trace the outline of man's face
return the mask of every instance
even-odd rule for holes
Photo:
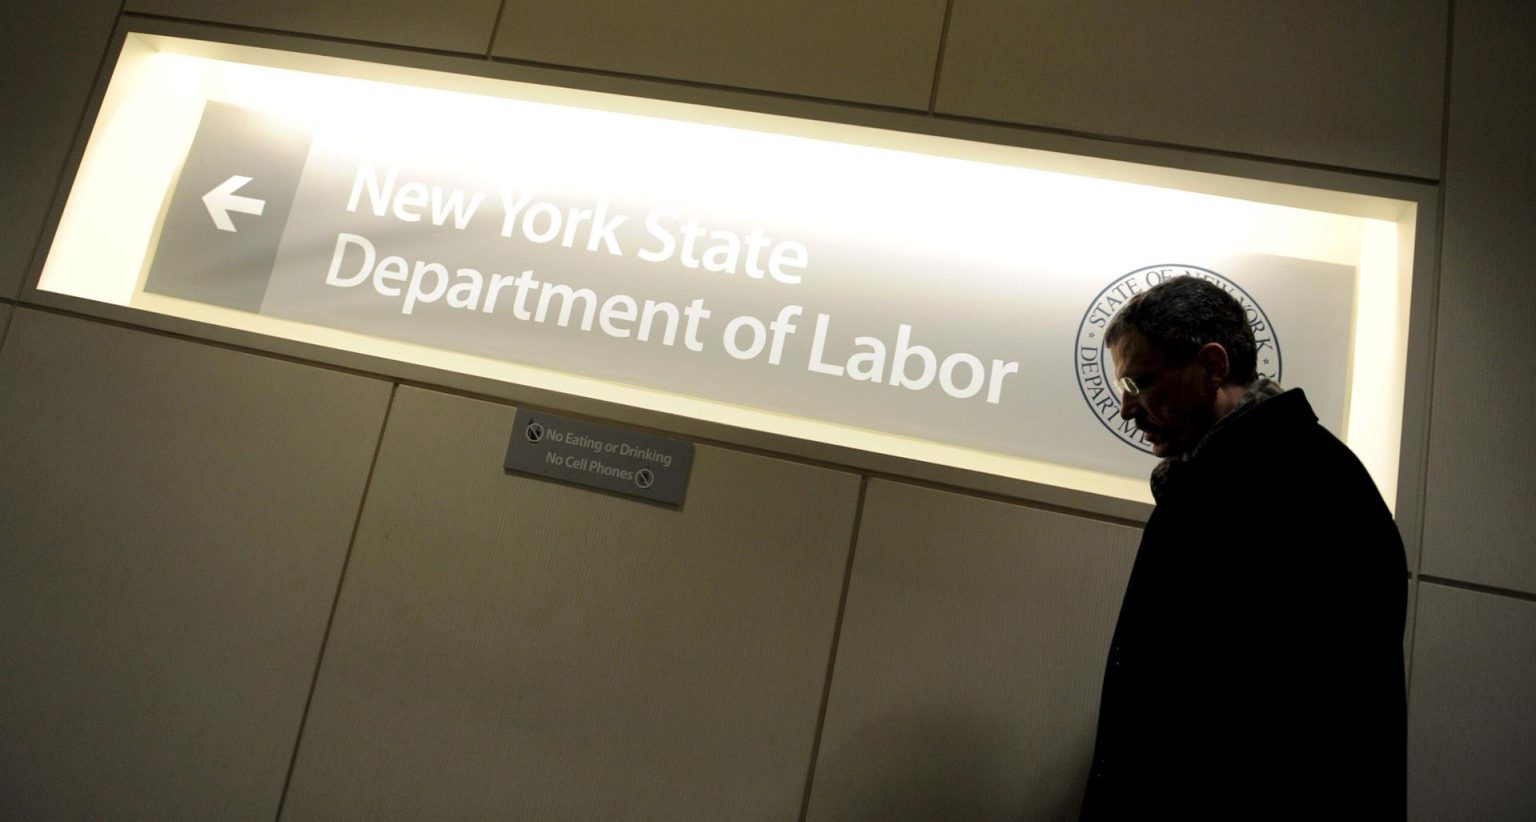
[[[1131,330],[1110,347],[1118,377],[1130,377],[1140,389],[1138,394],[1121,396],[1121,417],[1135,422],[1153,448],[1153,454],[1162,459],[1190,452],[1216,421],[1216,386],[1210,384],[1209,374],[1198,362],[1171,363],[1138,332]]]

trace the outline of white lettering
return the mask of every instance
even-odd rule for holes
[[[360,163],[347,206],[348,212],[355,212],[362,194],[366,188],[373,213],[380,217],[384,216],[396,179],[397,171],[393,166],[389,168],[382,186],[375,175],[372,165],[367,163]]]
[[[1017,361],[1005,361],[994,359],[992,361],[988,391],[987,402],[991,404],[999,404],[1003,380],[1008,374],[1018,374],[1020,366]]]
[[[917,390],[925,388],[932,382],[937,364],[935,355],[930,348],[920,345],[910,345],[911,325],[899,324],[890,381],[890,385]],[[919,377],[913,378],[907,375],[907,366],[914,355],[922,362],[922,369]]]
[[[466,205],[464,201],[464,192],[458,189],[453,189],[451,194],[444,200],[441,188],[434,186],[432,190],[433,205],[432,210],[432,218],[434,225],[441,226],[452,216],[454,229],[463,230],[471,218],[477,211],[483,199],[483,193],[477,191]]]
[[[609,218],[607,212],[609,202],[605,199],[600,199],[593,219],[593,229],[588,233],[587,251],[596,251],[600,243],[610,255],[621,255],[622,252],[617,240],[616,229],[628,220],[628,216],[620,215]]]
[[[843,375],[843,370],[841,366],[827,364],[823,360],[825,344],[829,321],[828,314],[818,313],[808,368],[811,372],[839,376]]]
[[[503,204],[504,218],[500,232],[501,237],[510,237],[515,229],[518,216],[527,205],[532,196],[532,192],[524,192],[521,197],[516,197],[505,189],[501,189],[500,194]]]
[[[939,381],[942,389],[950,396],[963,399],[973,396],[980,391],[986,380],[986,372],[979,358],[964,352],[950,355],[944,359],[939,371]],[[970,370],[970,381],[963,387],[958,386],[954,379],[954,371],[959,364],[965,364]]]
[[[393,212],[398,219],[408,222],[419,222],[422,214],[407,211],[407,208],[418,208],[427,204],[429,195],[427,187],[421,183],[412,181],[402,185],[394,199]]]
[[[652,211],[646,216],[645,224],[647,232],[660,241],[661,245],[657,250],[643,249],[636,253],[639,258],[648,262],[661,262],[667,260],[676,252],[676,242],[668,230],[661,224],[661,220],[666,217],[676,218],[678,213],[670,209],[660,208]]]
[[[402,307],[402,313],[408,315],[413,314],[414,306],[419,302],[430,304],[443,296],[448,287],[448,273],[445,267],[439,263],[416,261]],[[434,288],[424,292],[421,287],[424,276],[429,273],[433,275]]]
[[[603,303],[599,317],[599,324],[604,333],[619,338],[627,338],[631,332],[629,328],[621,328],[613,324],[614,319],[628,323],[636,319],[637,305],[634,299],[626,295],[619,294],[611,296]]]
[[[655,317],[660,313],[666,316],[666,325],[662,341],[664,345],[671,346],[675,343],[677,324],[679,320],[679,312],[677,307],[670,303],[647,300],[644,305],[637,338],[642,341],[648,341]]]
[[[541,202],[528,209],[522,223],[522,230],[524,235],[529,241],[540,244],[547,243],[560,234],[562,217],[559,209],[551,203]],[[540,217],[545,218],[546,228],[542,230],[536,228],[536,224]]]
[[[339,233],[332,260],[325,282],[328,285],[340,287],[353,287],[366,280],[374,265],[376,251],[372,243],[362,236],[348,233]],[[363,263],[356,274],[347,278],[337,277],[348,246],[356,246],[363,251]]]
[[[729,322],[726,327],[723,341],[726,352],[734,358],[742,360],[755,358],[762,350],[766,342],[767,331],[762,322],[751,316],[739,316]],[[751,331],[751,342],[745,347],[739,346],[739,332],[743,327]]]
[[[797,241],[785,241],[774,247],[769,256],[769,273],[776,281],[791,285],[798,284],[803,280],[799,274],[785,274],[784,267],[791,267],[802,270],[808,265],[808,252],[805,246]]]
[[[857,353],[850,357],[847,364],[849,378],[859,381],[880,382],[883,377],[886,354],[886,348],[883,342],[877,338],[865,336],[857,336],[854,344],[863,346],[869,350]]]
[[[771,365],[779,365],[781,360],[785,337],[795,331],[795,326],[790,320],[803,312],[803,307],[796,305],[789,305],[782,308],[777,318],[768,324],[773,336],[768,360]]]
[[[687,349],[695,352],[702,351],[704,347],[702,343],[698,338],[700,320],[711,318],[712,312],[704,307],[702,299],[696,299],[683,309],[683,313],[687,318],[684,335],[684,344]]]
[[[455,275],[459,280],[448,290],[446,302],[449,307],[473,310],[477,307],[483,286],[483,276],[478,270],[471,268],[460,268],[455,271]]]
[[[401,295],[401,288],[389,285],[389,281],[402,283],[406,280],[409,267],[408,263],[402,258],[398,256],[389,256],[382,259],[374,271],[374,288],[381,295],[394,297]]]
[[[535,320],[539,322],[545,322],[549,307],[556,295],[561,298],[560,314],[557,324],[563,327],[568,326],[572,312],[574,302],[580,300],[584,305],[583,318],[581,324],[582,330],[591,330],[594,318],[597,298],[595,292],[587,288],[573,289],[567,285],[546,283],[540,294]]]

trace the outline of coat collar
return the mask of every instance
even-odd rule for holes
[[[1300,389],[1286,391],[1278,383],[1260,375],[1255,381],[1246,387],[1242,397],[1232,411],[1217,421],[1190,452],[1162,460],[1153,470],[1150,480],[1154,499],[1160,503],[1167,492],[1186,475],[1191,467],[1209,462],[1213,453],[1219,453],[1230,447],[1240,447],[1241,434],[1248,429],[1254,411],[1264,404],[1283,395],[1295,395],[1294,400],[1290,399],[1270,407],[1264,416],[1270,416],[1268,411],[1283,411],[1298,401],[1305,410],[1305,414],[1312,422],[1316,420]]]

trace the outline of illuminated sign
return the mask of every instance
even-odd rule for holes
[[[1150,185],[1148,169],[994,146],[307,58],[321,72],[285,70],[282,54],[131,36],[39,287],[394,358],[783,433],[1138,499],[1153,461],[1135,431],[1121,422],[1099,333],[1123,300],[1169,276],[1205,276],[1241,298],[1261,339],[1262,372],[1305,389],[1325,424],[1369,452],[1349,430],[1360,403],[1354,335],[1381,294],[1403,305],[1407,278],[1400,233],[1413,208],[1399,202],[1396,220],[1292,204],[1297,196],[1276,185],[1271,199],[1224,195],[1222,179],[1155,170],[1173,184]],[[1387,368],[1397,376],[1390,464],[1367,458],[1384,487],[1395,467],[1401,396],[1401,345],[1393,343]],[[112,182],[130,154],[140,169],[132,191]],[[1401,339],[1407,324],[1395,313],[1388,324]]]

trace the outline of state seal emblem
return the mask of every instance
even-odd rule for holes
[[[1238,299],[1246,313],[1257,344],[1257,372],[1278,382],[1281,376],[1281,352],[1273,326],[1264,311],[1248,292],[1232,280],[1210,269],[1184,264],[1164,264],[1138,268],[1115,279],[1096,296],[1080,322],[1073,357],[1077,382],[1087,406],[1106,430],[1130,447],[1151,455],[1152,447],[1132,422],[1120,417],[1120,398],[1113,385],[1114,365],[1103,342],[1103,332],[1127,300],[1166,280],[1183,276],[1200,277],[1216,284]]]

